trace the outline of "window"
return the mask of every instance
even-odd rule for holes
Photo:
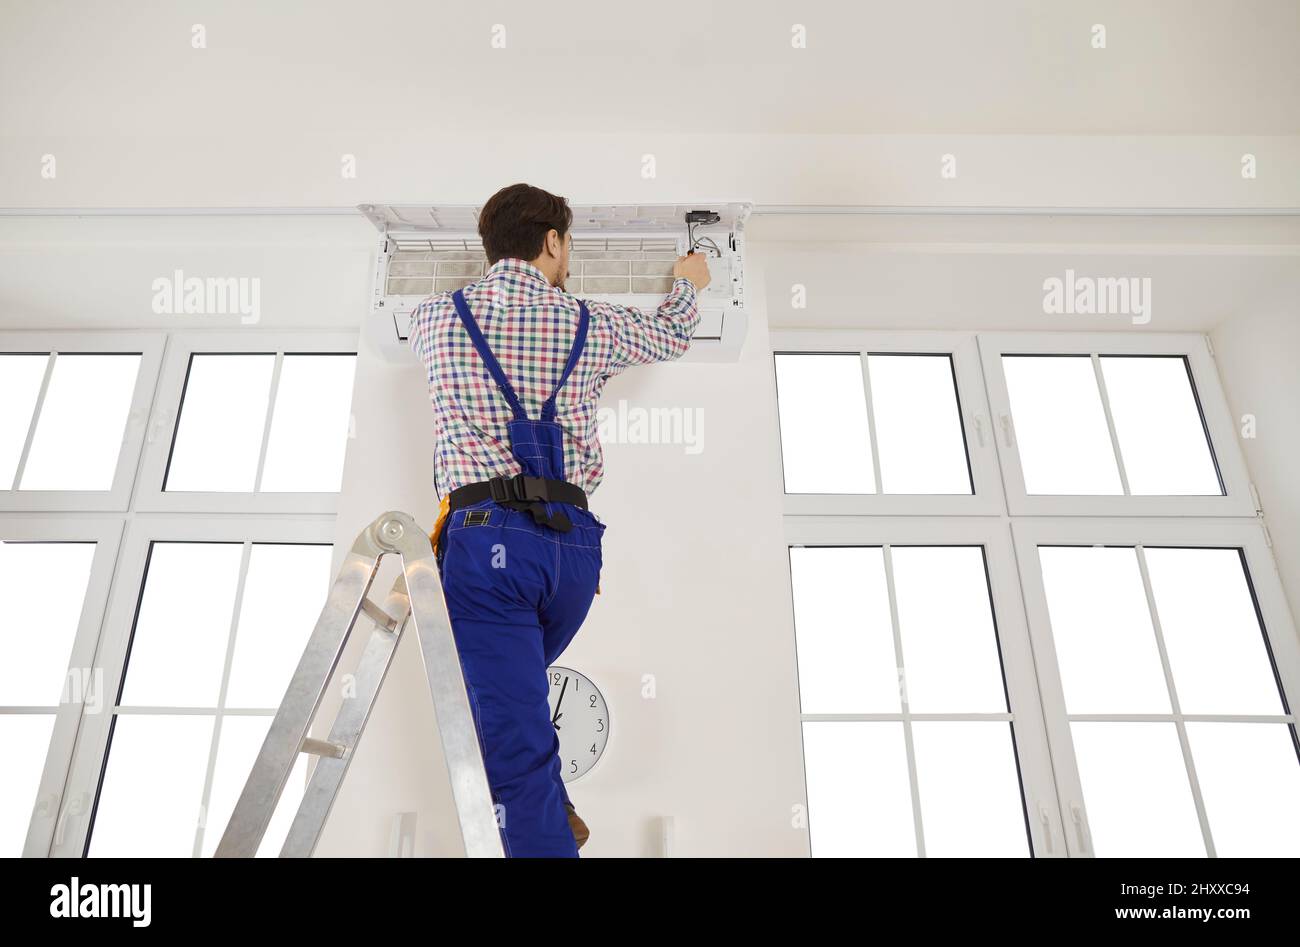
[[[126,510],[131,483],[163,346],[162,336],[145,333],[0,333],[0,396],[6,409],[0,417],[0,510]]]
[[[338,492],[342,479],[355,355],[319,354],[225,354],[192,354],[178,423],[164,482],[165,492]]]
[[[311,516],[284,522],[260,519],[251,523],[200,517],[153,518],[132,522],[123,549],[125,573],[142,577],[135,593],[115,599],[104,647],[116,660],[104,670],[107,681],[120,683],[120,697],[84,727],[87,749],[77,755],[70,783],[89,797],[85,818],[72,821],[63,853],[102,856],[210,857],[216,847],[323,604],[331,580],[332,526],[328,518]],[[299,765],[292,777],[259,853],[277,855],[305,787],[305,768]],[[177,635],[178,616],[183,616],[184,635]]]
[[[1235,443],[1235,428],[1219,389],[1204,336],[1045,333],[1036,335],[981,335],[980,342],[992,411],[998,422],[1008,501],[1012,514],[1221,515],[1252,516],[1255,511],[1245,470]]]
[[[801,547],[790,549],[803,726],[811,750],[807,760],[813,855],[915,855],[922,849],[932,855],[1026,855],[1029,851],[1025,812],[1018,782],[1013,737],[981,546]],[[876,750],[885,769],[867,775],[860,767]],[[863,807],[862,798],[878,795],[871,806]],[[995,720],[972,718],[972,714],[994,715]],[[972,805],[981,818],[969,820]]]
[[[103,779],[96,802],[88,852],[92,856],[211,856],[312,630],[330,584],[331,548],[330,544],[212,541],[215,535],[247,533],[246,525],[224,530],[209,522],[202,531],[205,541],[145,540],[142,531],[133,531],[126,555],[145,555],[144,582],[130,631],[119,701],[113,707]],[[279,837],[267,834],[264,851],[277,854],[304,787],[302,768],[291,782],[278,818]],[[176,748],[164,762],[158,758],[158,746]],[[184,635],[177,635],[177,616],[184,616]],[[170,530],[194,531],[178,522]]]
[[[1200,336],[1148,334],[955,334],[775,333],[774,367],[786,480],[794,652],[799,680],[812,855],[1256,856],[1300,854],[1300,744],[1290,703],[1300,691],[1300,652],[1208,348]],[[957,442],[970,475],[965,497],[951,494]],[[895,496],[890,483],[925,485]],[[948,379],[932,367],[947,353]],[[961,786],[965,807],[948,795]]]
[[[322,605],[331,572],[333,518],[348,440],[356,338],[345,333],[268,333],[258,330],[242,333],[0,333],[0,392],[15,409],[0,417],[0,505],[32,512],[0,522],[0,587],[13,621],[0,624],[0,661],[31,670],[0,686],[0,733],[12,749],[3,794],[0,851],[10,855],[208,855],[214,850]],[[268,835],[265,852],[277,852],[305,784],[305,767],[298,767]]]
[[[109,575],[117,553],[122,524],[104,519],[78,521],[11,517],[0,522],[0,600],[5,601],[5,620],[0,623],[0,664],[7,668],[23,667],[23,674],[6,674],[0,682],[0,733],[6,741],[5,779],[0,781],[0,856],[45,855],[54,833],[66,766],[82,715],[101,712],[106,698],[102,676],[94,666],[94,651],[109,586]],[[63,761],[62,767],[46,765],[49,760]]]
[[[343,478],[343,463],[351,430],[350,408],[356,360],[354,339],[327,333],[309,335],[260,333],[253,338],[221,334],[185,336],[171,347],[161,382],[162,404],[177,406],[156,413],[145,455],[137,505],[142,509],[162,511],[331,512]]]
[[[986,434],[986,414],[969,406],[982,399],[979,361],[971,338],[923,333],[872,335],[869,344],[853,333],[811,332],[781,335],[782,348],[774,356],[787,512],[994,513],[996,459]]]
[[[1282,592],[1259,526],[1249,522],[1171,520],[1158,523],[1037,519],[1014,524],[1045,705],[1059,723],[1053,740],[1064,793],[1079,808],[1079,848],[1103,856],[1294,856],[1300,852],[1300,818],[1293,801],[1300,796],[1300,760],[1287,693],[1296,693],[1300,653],[1282,601]]]
[[[1028,634],[1016,617],[1015,574],[1008,539],[986,525],[917,518],[790,517],[787,522],[811,851],[814,856],[945,856],[1024,857],[1042,845],[1050,850],[1061,842],[1041,825],[1041,813],[1054,803],[1046,739],[1033,678]]]

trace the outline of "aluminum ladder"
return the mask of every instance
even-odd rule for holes
[[[390,511],[381,515],[360,533],[330,590],[326,602],[215,853],[215,857],[254,857],[300,752],[319,757],[281,852],[280,857],[308,857],[313,853],[409,618],[414,621],[434,706],[467,857],[505,857],[471,709],[429,536],[408,514]],[[309,738],[308,731],[345,646],[361,612],[375,624],[355,673],[355,695],[345,698],[326,740]],[[382,608],[367,597],[383,556],[399,553],[403,568]]]

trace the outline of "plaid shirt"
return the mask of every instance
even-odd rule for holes
[[[457,315],[450,292],[427,297],[413,312],[409,343],[425,364],[434,417],[436,489],[442,498],[461,485],[521,471],[511,452],[507,424],[513,416]],[[557,420],[564,430],[565,478],[592,493],[603,479],[603,454],[597,434],[597,405],[606,380],[629,367],[678,358],[686,352],[699,322],[695,288],[689,280],[679,277],[655,314],[605,302],[588,301],[589,327],[583,353],[557,397]],[[580,308],[576,297],[550,284],[541,270],[523,259],[505,258],[491,266],[484,277],[464,287],[465,301],[530,419],[540,419],[543,403],[558,381],[576,334]]]

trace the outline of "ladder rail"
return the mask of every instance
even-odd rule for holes
[[[470,857],[505,857],[500,829],[483,760],[483,751],[470,707],[462,668],[446,608],[433,608],[431,603],[443,601],[440,577],[432,556],[409,560],[404,557],[406,581],[411,604],[411,619],[415,624],[431,693],[454,801],[459,814],[466,855]]]

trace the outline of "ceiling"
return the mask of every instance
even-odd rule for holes
[[[489,6],[406,0],[300,0],[216,5],[173,0],[93,3],[5,3],[0,12],[0,135],[201,136],[246,145],[250,134],[267,150],[300,133],[376,133],[408,128],[621,131],[919,134],[1300,134],[1300,4],[1293,0],[1108,0],[1052,4],[1034,0],[913,0],[909,2],[719,2],[671,0],[631,6],[581,0],[554,5],[501,0]],[[1105,25],[1106,48],[1092,48],[1093,25]],[[795,23],[806,29],[806,48],[791,47]],[[191,46],[194,24],[204,27],[206,49]]]

